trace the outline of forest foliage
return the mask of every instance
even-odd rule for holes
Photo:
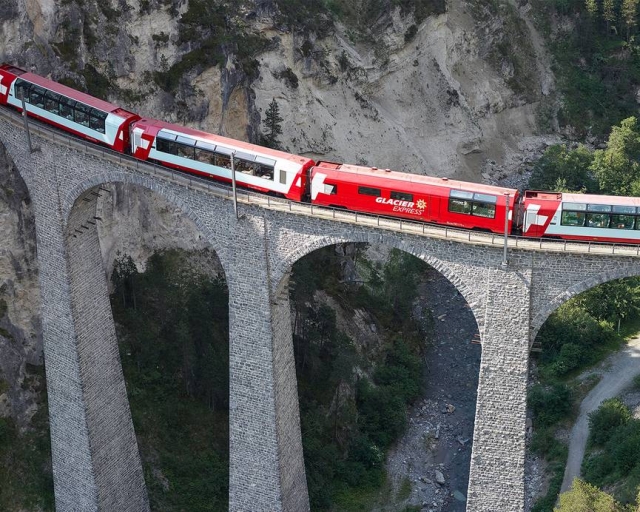
[[[114,319],[118,327],[119,347],[133,421],[139,445],[152,510],[175,511],[222,511],[228,509],[228,398],[229,394],[228,331],[228,294],[224,280],[205,275],[193,268],[179,251],[168,251],[151,255],[144,272],[138,272],[130,257],[123,255],[116,262],[112,277],[114,289],[111,299]]]
[[[421,391],[423,333],[411,315],[411,308],[417,292],[417,285],[427,266],[415,257],[393,250],[389,261],[379,270],[364,259],[361,246],[357,249],[355,257],[370,270],[370,277],[365,284],[342,282],[341,259],[333,246],[315,252],[294,264],[291,296],[294,307],[294,340],[304,455],[312,510],[365,510],[385,481],[384,461],[387,449],[406,427],[406,406],[417,398]],[[366,354],[339,328],[334,310],[315,299],[317,290],[323,290],[349,312],[360,308],[369,314],[384,340],[381,350]]]
[[[536,0],[534,4],[537,18],[547,35],[554,58],[553,70],[558,80],[558,88],[562,98],[558,119],[561,126],[570,128],[580,138],[590,134],[600,136],[606,135],[611,127],[637,112],[635,92],[640,84],[640,49],[638,45],[638,0]]]
[[[26,429],[20,429],[12,418],[0,417],[0,510],[7,512],[21,512],[25,510],[51,511],[55,509],[47,401],[44,367],[26,364],[26,376],[23,386],[32,388],[37,405],[37,412],[31,419]],[[0,394],[4,391],[3,387],[4,381],[0,380]]]
[[[603,401],[599,408],[589,415],[589,428],[588,449],[582,464],[581,473],[585,481],[597,487],[609,489],[614,497],[621,503],[627,505],[633,505],[640,493],[640,419],[635,419],[627,406],[618,398],[612,398]],[[638,510],[633,506],[619,510]],[[636,503],[640,507],[640,500]]]

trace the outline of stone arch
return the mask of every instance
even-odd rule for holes
[[[126,461],[119,473],[129,472],[126,479],[116,488],[125,490],[122,500],[135,501],[130,510],[149,510],[145,481],[140,476],[140,464],[134,428],[131,419],[128,398],[124,389],[124,378],[118,354],[118,342],[115,332],[104,272],[101,266],[98,227],[85,224],[90,228],[75,238],[71,237],[78,225],[96,213],[96,201],[82,201],[87,197],[94,197],[88,193],[103,184],[121,183],[135,186],[148,191],[176,209],[193,224],[195,230],[202,234],[204,244],[216,253],[225,279],[229,278],[220,252],[216,236],[180,193],[180,188],[175,189],[143,175],[109,171],[109,173],[95,174],[75,183],[74,187],[61,193],[61,214],[63,230],[67,237],[68,265],[70,276],[70,288],[72,299],[72,312],[77,332],[76,341],[82,376],[89,383],[82,382],[89,395],[106,397],[99,407],[87,399],[87,427],[91,450],[91,460],[98,473],[107,473],[105,459]],[[124,503],[116,501],[121,496],[113,493],[114,489],[97,478],[97,502],[106,510],[126,510]],[[115,432],[110,417],[118,418]],[[109,388],[101,387],[100,382],[109,380]],[[91,317],[97,313],[100,321],[93,323]],[[129,499],[136,495],[136,501]],[[135,488],[130,490],[125,485]]]
[[[530,337],[530,343],[533,343],[539,331],[551,314],[563,304],[572,298],[581,293],[601,284],[618,279],[640,275],[638,268],[631,266],[613,269],[607,272],[601,273],[574,284],[562,293],[553,298],[542,310],[537,312],[532,318],[531,322]]]
[[[303,237],[304,242],[293,246],[291,250],[284,255],[280,254],[280,259],[273,270],[274,284],[274,295],[281,301],[286,302],[286,315],[290,314],[291,309],[288,302],[288,284],[293,264],[317,250],[338,244],[347,243],[368,243],[380,245],[398,250],[416,257],[441,275],[459,294],[457,300],[461,300],[469,306],[469,310],[465,314],[471,314],[476,329],[481,329],[482,325],[478,314],[482,308],[473,307],[471,300],[477,300],[477,295],[473,294],[469,286],[456,272],[456,268],[437,256],[436,251],[429,250],[429,245],[421,245],[419,241],[410,237],[406,242],[398,237],[386,236],[376,230],[362,230],[343,236],[333,234],[324,236]],[[456,479],[471,479],[471,462],[467,461],[465,466],[457,470]],[[477,403],[473,406],[471,426],[475,421],[475,414],[480,401],[478,381],[473,389],[474,399]],[[299,425],[299,409],[302,405],[300,396],[295,392],[296,412],[296,425]],[[282,339],[283,344],[291,345],[286,349],[293,353],[293,333],[289,331],[287,339]],[[474,378],[479,378],[480,372],[480,362],[475,369]],[[298,387],[298,377],[293,371],[294,389]],[[441,355],[433,354],[432,359],[436,360]],[[471,347],[482,352],[484,347]],[[294,434],[302,439],[302,431]],[[426,394],[421,398],[430,397],[431,391]],[[469,336],[469,341],[473,334],[473,330]],[[288,319],[289,327],[292,320]]]
[[[110,172],[108,178],[102,175],[94,175],[78,183],[64,195],[63,206],[63,217],[67,225],[73,208],[80,196],[91,189],[104,184],[119,182],[136,185],[147,189],[159,195],[165,200],[179,209],[186,217],[192,221],[199,231],[205,234],[209,243],[213,245],[215,236],[203,221],[203,220],[182,198],[167,187],[163,186],[161,181],[152,179],[146,176],[117,171],[115,172]],[[213,250],[220,254],[219,247],[212,246]]]
[[[341,243],[366,243],[382,245],[397,249],[412,255],[423,261],[440,273],[455,287],[469,305],[479,328],[483,325],[483,320],[479,315],[479,309],[475,307],[476,301],[473,293],[469,286],[453,269],[440,259],[424,250],[420,250],[419,245],[393,237],[386,237],[380,232],[367,230],[361,233],[355,233],[349,236],[337,236],[333,235],[321,237],[315,237],[305,243],[296,245],[293,249],[280,259],[273,273],[274,282],[277,283],[276,289],[281,289],[283,280],[289,273],[294,263],[317,249]]]

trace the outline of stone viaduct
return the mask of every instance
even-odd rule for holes
[[[640,259],[634,253],[595,254],[584,246],[545,246],[510,240],[508,264],[504,267],[501,241],[486,235],[465,240],[370,225],[350,214],[341,221],[306,212],[295,214],[272,205],[240,202],[237,220],[230,201],[209,190],[147,165],[119,161],[59,134],[54,141],[39,128],[31,135],[40,150],[30,153],[20,119],[1,111],[0,140],[27,185],[34,208],[52,448],[56,509],[60,511],[147,512],[149,505],[121,368],[97,229],[92,222],[101,185],[118,181],[147,188],[176,206],[194,223],[219,257],[225,272],[229,290],[230,356],[230,511],[305,511],[309,506],[302,449],[288,294],[288,274],[294,261],[321,247],[342,242],[368,242],[397,248],[419,257],[447,277],[466,299],[479,325],[482,349],[467,505],[467,511],[518,512],[524,509],[524,480],[526,389],[531,341],[547,317],[568,298],[598,284],[620,277],[640,275]]]

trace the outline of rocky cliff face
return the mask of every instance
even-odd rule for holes
[[[328,22],[314,32],[283,28],[274,1],[239,2],[221,20],[263,40],[256,62],[239,61],[243,40],[226,46],[214,60],[220,66],[188,65],[171,93],[163,91],[153,79],[155,71],[173,70],[172,66],[202,44],[202,30],[193,32],[193,39],[186,40],[179,20],[193,17],[189,2],[162,0],[114,0],[110,2],[61,0],[3,0],[0,18],[0,60],[9,61],[76,86],[88,86],[90,91],[148,115],[189,124],[217,133],[257,142],[262,118],[271,99],[277,99],[284,120],[282,142],[290,151],[324,159],[360,163],[418,173],[460,177],[476,181],[498,174],[520,163],[523,150],[532,150],[543,141],[536,137],[540,104],[550,104],[553,85],[545,52],[529,16],[528,3],[449,0],[445,13],[427,17],[421,24],[398,8],[385,11],[367,31],[367,38],[352,27]]]
[[[39,312],[39,290],[37,282],[37,268],[34,219],[26,186],[13,167],[2,147],[0,147],[0,417],[12,417],[21,428],[26,428],[37,406],[33,388],[38,384],[28,378],[30,365],[42,366],[42,339]]]

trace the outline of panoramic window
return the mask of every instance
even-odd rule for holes
[[[587,227],[605,228],[609,227],[610,217],[608,214],[602,213],[588,213],[586,216],[586,223]]]
[[[633,215],[613,214],[611,218],[610,228],[619,229],[634,229],[634,224],[635,218]]]
[[[474,201],[472,205],[472,215],[477,216],[489,218],[495,218],[495,204],[488,203],[482,202],[476,202]]]
[[[454,213],[471,214],[471,203],[465,200],[453,198],[449,198],[449,211]]]
[[[584,226],[586,214],[582,212],[572,211],[563,211],[561,218],[561,225],[568,226]]]
[[[480,217],[491,218],[495,218],[495,213],[497,197],[489,194],[474,193],[460,190],[450,190],[449,207],[449,211],[455,213],[468,214]]]
[[[358,193],[364,195],[374,196],[379,197],[381,194],[381,190],[377,188],[367,187],[358,187]]]
[[[199,147],[195,147],[195,160],[206,164],[215,165],[215,154],[211,151],[203,149]]]
[[[57,115],[59,114],[60,97],[58,94],[48,91],[45,98],[45,109],[49,112],[53,113]]]
[[[172,141],[160,137],[156,137],[156,147],[157,151],[163,152],[169,154],[178,155],[178,150],[177,145]]]
[[[391,199],[402,200],[412,202],[413,200],[413,194],[401,192],[393,191],[391,191],[390,194]]]

